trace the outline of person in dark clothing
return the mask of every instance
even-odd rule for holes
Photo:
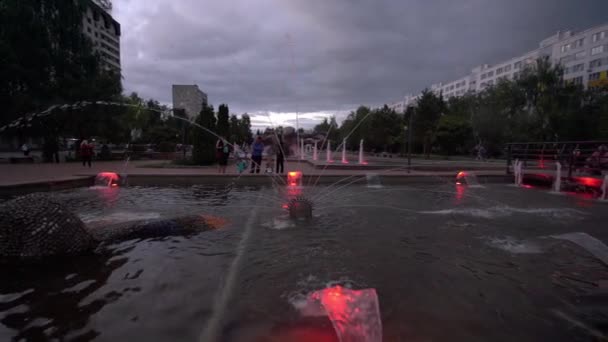
[[[60,163],[59,162],[59,143],[57,139],[58,138],[52,137],[54,138],[50,138],[49,146],[50,158],[50,162]]]
[[[93,145],[89,144],[87,140],[83,140],[81,144],[80,145],[80,155],[82,159],[82,163],[84,167],[88,163],[89,169],[91,166],[91,162],[93,154]]]
[[[284,172],[284,151],[283,142],[281,137],[279,137],[276,150],[276,174],[280,174]]]
[[[259,173],[261,165],[262,157],[264,149],[264,144],[261,136],[257,136],[256,141],[252,144],[251,155],[252,162],[251,165],[251,169],[250,173]]]
[[[222,138],[220,138],[216,143],[216,157],[218,161],[218,166],[219,164],[218,171],[219,173],[224,174],[226,171],[226,167],[228,162],[228,158],[230,153],[230,147],[227,141],[226,141]]]

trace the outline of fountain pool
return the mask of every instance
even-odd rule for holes
[[[327,315],[306,305],[313,292],[338,284],[354,290],[376,289],[384,339],[390,341],[464,340],[469,341],[581,341],[606,336],[608,304],[606,294],[607,266],[578,244],[552,237],[581,231],[608,243],[606,204],[573,196],[552,196],[543,191],[490,183],[481,189],[448,184],[376,188],[352,185],[330,192],[335,188],[317,187],[311,190],[315,208],[312,220],[293,221],[282,207],[286,201],[271,187],[223,187],[209,186],[123,187],[97,187],[55,192],[54,196],[64,200],[85,222],[142,219],[199,213],[222,222],[221,228],[190,237],[174,237],[127,241],[108,246],[97,254],[31,265],[3,265],[3,280],[0,284],[0,340],[90,340],[201,341],[211,336],[220,341],[332,341],[337,339]]]

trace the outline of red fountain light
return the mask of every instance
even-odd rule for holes
[[[96,178],[99,179],[103,179],[101,180],[107,181],[108,186],[113,187],[118,187],[119,185],[120,176],[115,172],[99,172]]]
[[[309,296],[313,300],[319,301],[322,305],[333,324],[335,330],[341,341],[382,341],[382,327],[379,314],[379,306],[375,289],[352,290],[341,286],[336,286],[314,292]]]
[[[460,171],[457,173],[456,180],[456,185],[462,185],[466,184],[466,180],[465,178],[467,175],[468,174],[464,171]]]
[[[590,177],[575,177],[574,180],[578,183],[584,185],[588,187],[600,188],[602,185],[602,179],[598,178]]]
[[[302,172],[300,171],[290,171],[289,173],[288,171],[288,176],[287,178],[288,182],[287,182],[289,186],[298,186],[301,182],[302,176]]]

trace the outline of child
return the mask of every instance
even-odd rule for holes
[[[237,172],[240,174],[246,170],[248,164],[246,159],[246,155],[245,152],[239,149],[239,150],[236,154],[236,158],[237,158],[236,162]]]

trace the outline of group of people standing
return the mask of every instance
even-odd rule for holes
[[[83,166],[87,165],[91,168],[92,159],[94,155],[94,145],[84,138],[80,143],[76,145],[76,154],[79,155]],[[44,147],[43,152],[43,156],[45,161],[58,163],[60,162],[59,153],[59,144],[56,139],[48,139]],[[20,149],[24,156],[29,157],[31,149],[27,143],[22,144]]]
[[[250,173],[260,173],[262,166],[264,154],[267,158],[265,173],[273,173],[273,169],[272,164],[274,155],[276,164],[274,172],[279,173],[284,173],[284,162],[285,156],[282,138],[279,136],[275,144],[265,144],[262,136],[257,136],[249,148],[251,156],[250,161]],[[223,174],[226,173],[226,169],[230,153],[234,152],[236,162],[237,172],[240,173],[244,172],[247,167],[247,145],[240,147],[231,145],[225,139],[221,138],[216,141],[216,158],[218,162],[218,172]]]

